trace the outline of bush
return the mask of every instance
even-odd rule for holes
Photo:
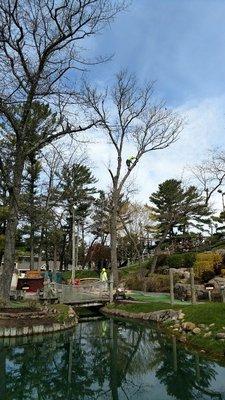
[[[167,265],[168,265],[168,258],[169,258],[168,254],[160,254],[157,259],[157,263],[156,265],[157,267],[161,267]]]
[[[168,255],[170,256],[164,254],[160,255],[159,258],[159,262],[157,262],[157,266],[162,267],[160,266],[167,265],[171,268],[191,268],[193,265],[195,261],[196,257],[195,253],[174,253],[176,254]]]
[[[221,254],[212,252],[208,252],[204,253],[198,253],[196,257],[196,260],[194,264],[195,276],[204,283],[206,278],[208,273],[208,276],[215,276],[215,272],[219,265],[222,264],[223,260],[223,256]]]
[[[100,275],[98,271],[94,270],[76,270],[75,273],[75,277],[79,279],[88,278],[99,278]],[[66,281],[70,279],[71,279],[71,271],[64,271],[62,274],[62,278],[65,282]]]
[[[168,266],[171,268],[179,268],[184,267],[184,258],[183,254],[173,254],[168,257]]]
[[[143,290],[143,284],[145,280],[139,276],[138,276],[135,274],[130,274],[124,281],[125,286],[127,289],[134,290]]]
[[[196,259],[196,253],[185,253],[184,255],[183,253],[184,259],[184,265],[186,268],[190,268],[193,267],[194,263]]]
[[[201,277],[201,281],[204,283],[206,283],[215,277],[215,275],[216,275],[214,271],[209,270],[207,271],[203,271]]]
[[[125,284],[128,289],[135,290],[145,290],[149,292],[169,292],[170,288],[170,280],[169,275],[156,274],[152,274],[148,277],[143,279],[135,275],[131,276],[130,276],[126,279]],[[178,276],[174,275],[174,283],[177,283],[178,279]]]

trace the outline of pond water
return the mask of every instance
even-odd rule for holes
[[[152,325],[146,325],[111,319],[102,320],[80,323],[74,330],[49,336],[0,341],[0,400],[59,400],[102,399],[125,400],[129,399],[140,400],[166,400],[170,399],[191,400],[225,399],[225,368],[194,353],[187,351],[172,339],[168,339]]]

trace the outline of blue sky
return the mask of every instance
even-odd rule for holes
[[[224,22],[225,10],[225,0],[133,0],[127,12],[120,15],[107,31],[95,40],[94,49],[96,54],[109,54],[114,53],[114,60],[106,65],[99,65],[91,74],[95,79],[110,79],[111,75],[120,69],[126,67],[130,70],[136,72],[140,79],[150,79],[157,80],[157,88],[162,97],[166,98],[170,104],[176,106],[187,101],[193,101],[210,96],[218,96],[224,93],[225,69],[225,26]]]
[[[128,10],[117,17],[115,22],[99,36],[93,40],[90,46],[93,55],[114,53],[114,59],[109,63],[94,67],[89,74],[89,78],[99,84],[104,85],[109,83],[116,72],[122,68],[135,72],[141,81],[150,80],[156,80],[156,92],[159,97],[166,99],[168,105],[174,108],[184,116],[187,122],[179,142],[169,149],[147,156],[134,174],[139,184],[139,191],[138,198],[143,201],[147,201],[149,194],[165,179],[172,177],[180,178],[187,172],[187,166],[206,157],[207,149],[214,147],[223,146],[225,133],[225,25],[224,21],[225,13],[225,0],[133,0]],[[90,156],[95,159],[96,167],[96,174],[105,186],[109,180],[106,169],[102,168],[110,157],[110,150],[107,154],[107,146],[96,144],[90,148]],[[143,165],[145,171],[143,175]]]

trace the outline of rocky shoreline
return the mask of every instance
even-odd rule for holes
[[[163,330],[169,335],[175,336],[179,342],[195,348],[203,353],[207,353],[214,356],[214,358],[221,357],[221,355],[208,349],[207,345],[213,341],[217,343],[221,343],[221,347],[225,341],[225,326],[219,331],[215,331],[215,323],[207,324],[199,323],[199,324],[188,321],[185,320],[185,314],[182,310],[168,309],[149,312],[131,312],[107,306],[100,310],[106,315],[121,318],[132,319],[142,321],[152,321],[158,323]],[[222,356],[225,357],[225,347],[223,346],[224,350]]]

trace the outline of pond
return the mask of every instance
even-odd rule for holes
[[[161,400],[178,399],[183,400],[206,399],[225,399],[225,368],[217,363],[210,361],[196,353],[187,351],[173,339],[167,339],[162,332],[158,331],[154,325],[148,325],[111,319],[104,319],[95,321],[81,323],[72,331],[42,337],[24,338],[0,341],[0,400],[57,400],[102,399],[124,400],[128,399],[141,400]]]

